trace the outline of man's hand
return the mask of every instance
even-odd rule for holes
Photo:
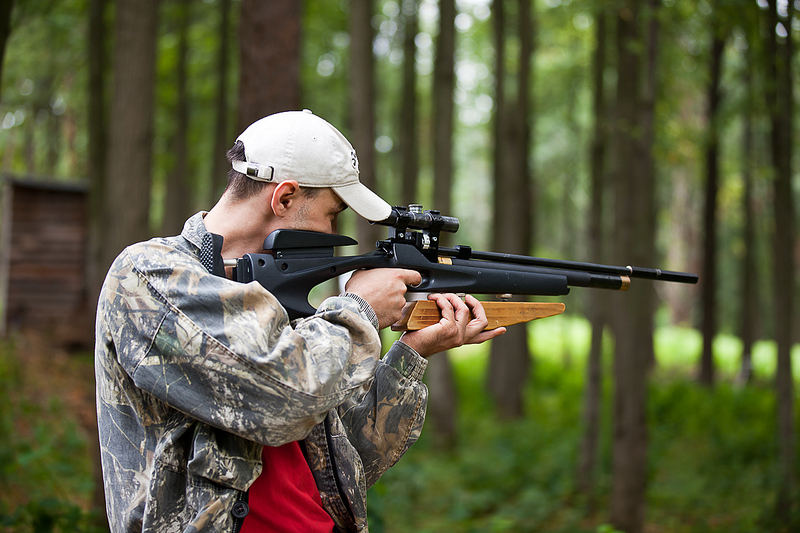
[[[406,269],[378,268],[372,269],[355,271],[345,286],[346,291],[357,295],[369,303],[375,312],[381,329],[389,326],[401,318],[402,309],[406,302],[405,295],[408,286],[421,284],[421,276],[419,272]]]
[[[502,334],[507,330],[503,327],[484,332],[488,322],[484,309],[480,302],[471,295],[467,295],[465,302],[453,294],[430,294],[427,299],[435,300],[441,311],[442,317],[438,323],[416,331],[408,331],[402,334],[401,340],[420,354],[425,357],[466,344],[477,344],[496,337]]]

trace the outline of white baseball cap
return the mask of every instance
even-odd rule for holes
[[[356,152],[343,134],[329,123],[308,110],[283,112],[267,116],[251,124],[238,138],[244,145],[246,161],[232,161],[233,169],[255,180],[267,182],[294,180],[304,187],[332,188],[344,202],[358,214],[370,221],[382,221],[391,215],[391,206],[359,181],[359,170]]]

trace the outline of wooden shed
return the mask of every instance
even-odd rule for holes
[[[55,335],[57,342],[85,346],[91,343],[91,320],[86,291],[87,225],[87,185],[77,182],[62,182],[27,177],[23,178],[3,176],[2,231],[0,238],[0,301],[1,309],[0,334],[5,336],[11,331],[23,328],[42,330]]]

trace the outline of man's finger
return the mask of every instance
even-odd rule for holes
[[[488,323],[488,319],[484,308],[480,301],[473,296],[468,294],[465,299],[465,302],[469,307],[472,314],[476,320],[486,320]]]
[[[441,318],[440,322],[455,322],[456,319],[455,314],[455,309],[452,301],[448,299],[448,295],[438,293],[433,294],[429,294],[428,298],[435,301],[440,310]]]
[[[459,323],[464,323],[468,325],[471,320],[470,309],[461,298],[454,294],[448,295],[454,303],[454,308],[456,312],[456,321]]]
[[[467,329],[467,337],[472,337],[483,331],[488,325],[488,319],[485,310],[482,305],[477,299],[470,295],[467,295],[466,299],[466,303],[470,308],[470,312],[474,318],[469,323]]]
[[[464,344],[479,344],[486,341],[497,337],[503,334],[507,331],[505,327],[501,327],[490,330],[483,331],[473,337],[468,339]]]
[[[406,286],[413,287],[420,285],[422,281],[422,275],[417,271],[409,269],[396,269],[399,271],[400,275]]]

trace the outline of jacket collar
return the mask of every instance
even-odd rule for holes
[[[208,211],[200,211],[188,219],[185,223],[182,231],[180,235],[199,249],[202,249],[204,235],[208,233],[203,221],[203,218]]]

